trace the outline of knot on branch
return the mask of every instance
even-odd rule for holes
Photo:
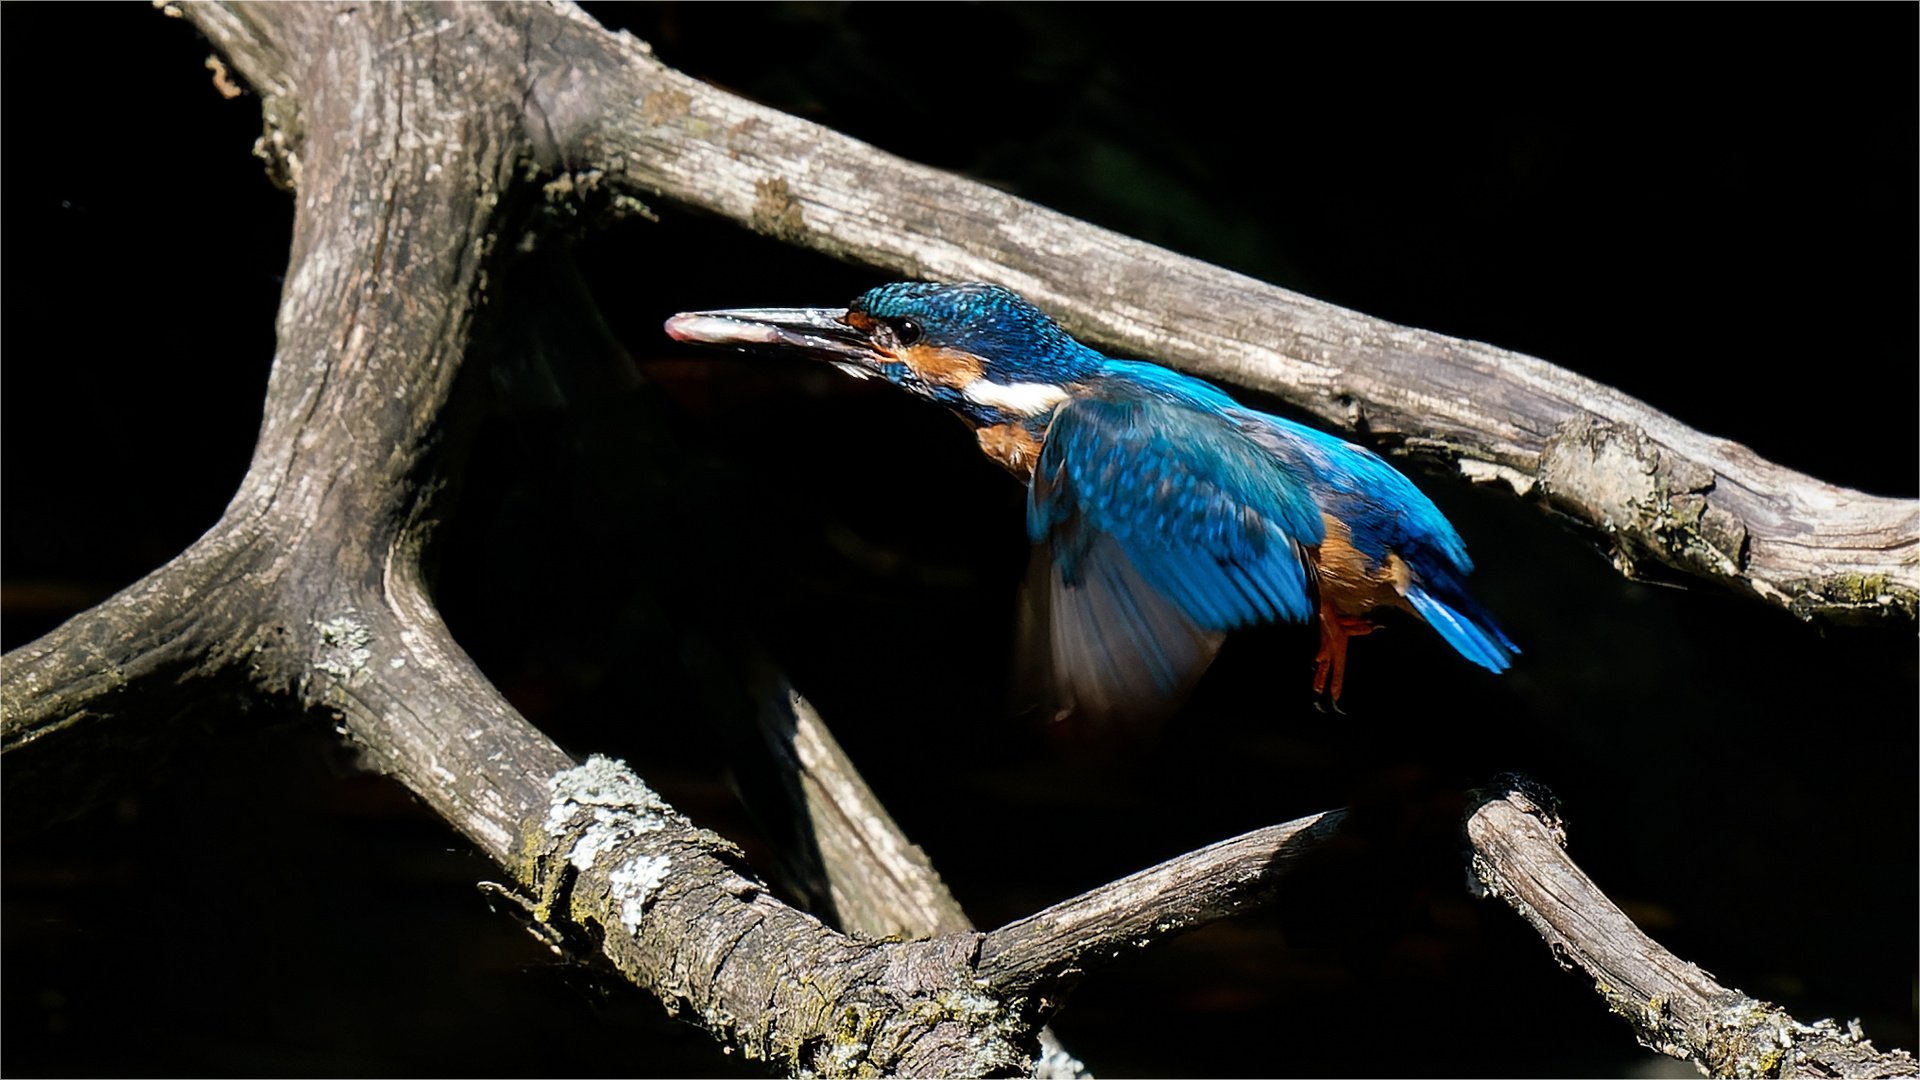
[[[1741,518],[1710,501],[1717,479],[1712,469],[1664,450],[1637,425],[1609,422],[1587,412],[1563,420],[1542,450],[1539,483],[1551,506],[1589,516],[1615,540],[1614,565],[1628,577],[1640,577],[1635,560],[1645,557],[1693,573],[1722,578],[1740,576],[1747,568],[1749,532]]]
[[[783,177],[777,176],[754,181],[755,197],[749,224],[755,231],[785,242],[796,243],[806,236],[807,230],[800,201],[790,192],[787,180]]]

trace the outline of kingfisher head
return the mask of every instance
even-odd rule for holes
[[[1104,358],[1069,337],[1055,322],[1009,288],[985,283],[942,284],[903,282],[873,288],[843,309],[739,309],[677,314],[666,323],[666,332],[677,340],[801,353],[828,361],[858,377],[878,375],[918,395],[945,404],[979,426],[992,426],[1049,412],[1068,395],[1069,385],[1092,374]]]

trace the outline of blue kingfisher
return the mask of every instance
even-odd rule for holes
[[[1110,358],[1078,342],[1016,292],[994,284],[907,283],[875,287],[844,308],[740,309],[678,314],[664,328],[675,340],[810,355],[861,378],[878,377],[951,409],[973,429],[982,451],[1028,485],[1027,526],[1039,571],[1029,635],[1051,685],[1050,716],[1086,724],[1142,727],[1165,718],[1200,678],[1230,630],[1258,623],[1317,621],[1321,638],[1312,687],[1337,705],[1344,683],[1348,639],[1371,632],[1370,610],[1391,606],[1419,616],[1467,659],[1493,672],[1505,671],[1518,650],[1464,586],[1472,567],[1459,534],[1429,499],[1378,455],[1339,438],[1244,406],[1211,384],[1150,363]]]

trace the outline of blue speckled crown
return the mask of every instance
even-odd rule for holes
[[[882,319],[912,319],[920,325],[928,345],[961,349],[983,358],[989,371],[1005,381],[1055,381],[1076,377],[1098,365],[1103,358],[1070,337],[1056,322],[1013,291],[997,284],[903,282],[876,287],[853,301],[849,310]]]

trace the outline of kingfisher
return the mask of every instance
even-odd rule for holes
[[[809,356],[861,378],[880,378],[953,411],[972,429],[983,452],[1027,486],[1026,527],[1036,553],[1024,634],[1043,669],[1051,719],[1136,729],[1155,725],[1175,709],[1212,661],[1230,630],[1267,622],[1317,623],[1320,637],[1311,686],[1336,707],[1344,687],[1349,639],[1373,631],[1370,611],[1396,607],[1424,621],[1467,660],[1500,673],[1519,651],[1465,587],[1472,565],[1458,532],[1422,492],[1378,455],[1338,437],[1246,407],[1213,385],[1152,363],[1108,357],[1070,337],[1055,321],[1010,289],[995,284],[902,282],[875,287],[842,308],[752,308],[681,313],[664,324],[674,340]]]

